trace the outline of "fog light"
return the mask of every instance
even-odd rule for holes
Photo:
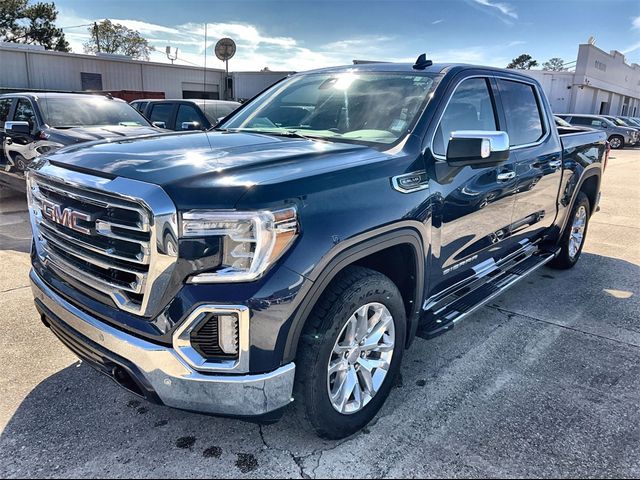
[[[232,315],[218,315],[219,329],[219,345],[221,349],[225,354],[234,355],[238,354],[238,320],[236,316]]]

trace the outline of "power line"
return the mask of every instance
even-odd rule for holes
[[[77,28],[91,26],[94,24],[92,23],[88,24],[86,24],[71,26],[64,27],[60,27],[62,30],[67,29]]]

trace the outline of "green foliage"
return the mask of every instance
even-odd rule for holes
[[[542,64],[543,70],[548,71],[565,71],[568,69],[563,66],[564,64],[564,60],[558,57],[555,57]]]
[[[47,49],[69,52],[70,48],[62,30],[54,25],[58,14],[54,3],[39,2],[29,6],[28,0],[0,0],[0,41],[43,46]]]
[[[532,58],[529,54],[522,54],[515,58],[508,64],[506,68],[511,69],[530,69],[538,65],[538,62]]]
[[[126,55],[138,59],[149,60],[150,53],[155,49],[148,42],[138,31],[130,29],[120,24],[114,23],[107,19],[89,28],[89,32],[91,35],[91,40],[84,44],[85,53],[97,53],[99,52]]]

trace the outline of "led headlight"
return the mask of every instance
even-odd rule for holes
[[[290,246],[298,233],[298,224],[295,207],[276,211],[236,212],[193,210],[182,214],[182,236],[187,238],[215,236],[222,237],[221,267],[213,272],[203,272],[190,277],[189,281],[193,283],[234,282],[251,281],[261,276]]]

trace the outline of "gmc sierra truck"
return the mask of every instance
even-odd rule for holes
[[[274,421],[291,402],[303,402],[307,420],[323,437],[340,438],[358,431],[376,415],[391,391],[405,351],[415,339],[439,335],[545,264],[558,268],[571,268],[580,256],[591,215],[597,210],[605,155],[605,133],[558,130],[540,84],[516,71],[462,65],[434,64],[421,56],[415,64],[367,64],[294,74],[247,103],[215,129],[200,133],[177,133],[67,147],[37,160],[27,177],[33,237],[31,278],[36,306],[45,325],[78,356],[128,390],[151,401],[185,410]]]

